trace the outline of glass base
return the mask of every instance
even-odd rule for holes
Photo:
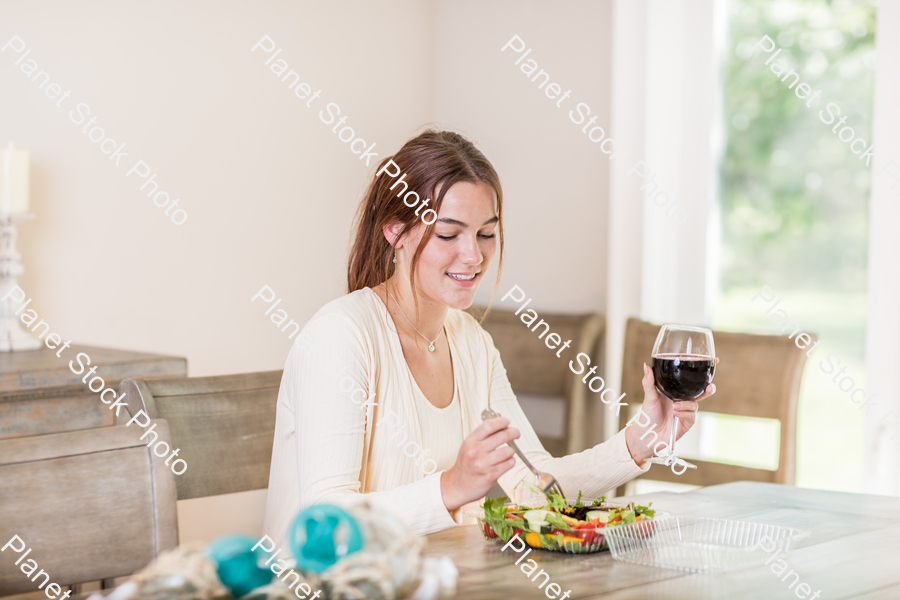
[[[674,453],[664,455],[654,456],[645,461],[654,464],[660,464],[668,466],[677,465],[682,467],[683,469],[692,468],[696,469],[697,466],[682,459],[674,455]]]

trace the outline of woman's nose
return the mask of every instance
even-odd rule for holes
[[[474,239],[469,239],[462,250],[461,255],[462,261],[466,264],[481,264],[483,257],[478,242]]]

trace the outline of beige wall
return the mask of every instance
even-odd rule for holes
[[[351,218],[375,163],[368,170],[317,116],[329,101],[338,103],[349,124],[384,157],[427,122],[458,129],[475,138],[498,169],[505,187],[508,252],[501,292],[518,283],[533,297],[536,310],[604,310],[606,195],[609,162],[568,119],[568,109],[583,100],[608,124],[609,2],[573,2],[570,18],[559,19],[558,10],[540,2],[409,2],[174,2],[134,3],[41,1],[3,4],[0,46],[16,33],[33,49],[29,56],[71,95],[59,108],[19,71],[10,48],[0,54],[0,109],[4,147],[8,138],[32,152],[32,206],[39,218],[20,229],[26,273],[20,282],[38,313],[65,337],[84,343],[187,356],[191,377],[281,368],[291,342],[264,314],[267,306],[249,300],[265,283],[275,290],[289,316],[303,324],[323,304],[343,293]],[[234,496],[179,503],[182,541],[208,539],[227,530],[260,532],[264,491]],[[513,65],[515,58],[498,50],[515,33],[533,48],[531,56],[573,95],[559,109]],[[284,59],[321,95],[309,109],[268,70],[265,53],[249,50],[265,33],[275,40]],[[124,175],[139,158],[151,165],[163,190],[181,199],[189,220],[177,227],[137,189],[144,181]],[[130,154],[117,169],[67,116],[79,101],[88,104],[99,125]]]
[[[435,28],[435,119],[441,124],[460,129],[475,138],[497,169],[505,189],[504,217],[507,243],[504,270],[498,299],[516,283],[533,299],[529,308],[566,311],[604,310],[605,305],[607,200],[609,160],[569,118],[569,111],[584,101],[609,135],[610,23],[610,2],[569,2],[564,8],[547,2],[506,0],[490,2],[445,0],[439,3]],[[519,69],[530,58],[550,74],[550,82],[557,82],[572,94],[558,106],[538,87],[544,76],[533,82]],[[516,67],[517,54],[499,50],[516,34],[533,50]],[[486,301],[486,285],[478,297]]]
[[[29,54],[73,95],[59,109],[17,70],[8,50],[0,55],[4,94],[0,97],[8,137],[32,151],[32,204],[39,220],[22,228],[22,245],[27,272],[21,283],[39,312],[64,334],[81,342],[188,356],[191,376],[280,368],[291,342],[264,316],[265,308],[249,299],[266,283],[284,299],[279,306],[302,323],[344,288],[343,270],[351,219],[369,171],[318,117],[318,110],[334,100],[353,126],[384,155],[430,117],[431,5],[416,3],[279,3],[159,2],[152,4],[36,2],[4,6],[3,40],[16,33],[35,49]],[[164,190],[179,196],[190,217],[177,227],[138,190],[142,182],[125,174],[137,157],[152,165]],[[322,95],[308,108],[264,65],[267,55],[249,49],[266,33],[284,49],[279,55]],[[129,155],[117,169],[67,116],[77,102],[85,102]]]
[[[610,130],[611,28],[611,1],[570,1],[562,12],[559,5],[534,1],[441,0],[438,4],[435,39],[435,119],[439,124],[460,129],[476,140],[499,172],[504,189],[504,215],[506,242],[503,273],[494,305],[503,308],[516,308],[511,300],[499,301],[516,284],[532,299],[529,309],[563,312],[606,311],[608,242],[607,229],[610,161],[568,116],[580,101],[586,103],[607,135],[617,138]],[[528,418],[541,433],[561,435],[561,403],[547,398],[520,398]],[[542,69],[571,96],[563,100],[550,98],[537,86],[545,80],[543,74],[533,83],[520,67],[530,58]],[[589,439],[594,443],[604,440],[602,415],[607,411],[591,406]],[[516,34],[526,43],[524,52],[500,51]],[[486,284],[479,290],[478,301],[486,305],[492,287]],[[547,361],[565,360],[547,352]],[[514,62],[532,48],[517,67]]]

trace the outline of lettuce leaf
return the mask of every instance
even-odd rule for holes
[[[546,495],[548,499],[548,505],[556,511],[561,512],[565,510],[567,506],[567,502],[565,497],[550,490]]]
[[[513,528],[507,521],[507,510],[505,504],[507,497],[499,497],[497,498],[485,498],[483,507],[485,512],[485,520],[493,529],[497,536],[505,542],[512,538]]]
[[[513,534],[513,528],[504,521],[499,521],[487,520],[488,524],[492,527],[497,536],[505,542],[509,541]]]
[[[525,487],[531,491],[536,494],[542,495],[547,499],[547,495],[545,492],[535,485],[527,482],[524,482]],[[544,508],[542,507],[534,507],[537,508]],[[544,507],[549,506],[548,504]]]
[[[563,521],[561,514],[552,512],[549,512],[545,518],[545,519],[551,526],[568,531],[574,531],[568,524]]]
[[[565,497],[552,491],[545,492],[535,485],[527,482],[525,482],[525,486],[534,493],[543,495],[548,501],[542,508],[555,510],[559,512],[564,511],[567,506],[567,502]]]
[[[546,492],[542,490],[535,485],[524,481],[524,484],[528,489],[536,494],[542,495],[547,499],[547,503],[541,507],[534,507],[552,510],[560,513],[564,513],[568,510],[573,510],[578,508],[582,508],[585,506],[582,500],[582,493],[580,489],[578,495],[574,504],[569,505],[565,497],[551,490]],[[590,507],[596,507],[601,505],[606,502],[606,495],[592,502]]]
[[[542,543],[542,548],[549,550],[559,550],[563,549],[562,534],[550,535],[540,534],[540,538]]]
[[[485,517],[494,520],[504,520],[506,517],[507,511],[505,503],[508,499],[507,497],[499,497],[495,498],[485,498],[483,507],[485,512]]]

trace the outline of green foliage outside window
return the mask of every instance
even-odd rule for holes
[[[874,46],[875,8],[868,2],[813,0],[730,0],[729,5],[729,53],[724,66],[724,109],[726,144],[721,170],[721,198],[723,221],[722,288],[767,284],[776,289],[798,288],[856,292],[865,290],[869,183],[871,169],[828,126],[820,120],[819,111],[828,119],[826,104],[836,102],[850,127],[870,145],[875,52]],[[784,82],[769,69],[781,58],[820,96],[809,107],[787,86],[795,79],[792,75]],[[765,34],[775,41],[777,48],[770,53],[754,47]],[[779,48],[783,49],[768,66],[764,64]]]
[[[789,315],[822,339],[822,352],[835,352],[848,364],[856,382],[865,386],[864,342],[865,338],[868,203],[873,164],[867,167],[818,115],[821,110],[827,121],[826,104],[837,103],[851,128],[871,146],[876,10],[870,2],[811,0],[729,0],[729,35],[723,75],[725,146],[721,170],[721,294],[714,325],[719,328],[780,333],[764,313],[766,307],[749,299],[765,283],[776,291]],[[813,354],[806,366],[800,391],[797,438],[797,485],[861,493],[865,418],[819,369],[818,363],[824,356]],[[807,107],[791,88],[769,68],[781,58],[820,96]],[[753,46],[766,34],[777,43],[771,54]],[[726,445],[739,442],[724,429],[718,439]],[[768,66],[764,64],[779,48],[783,49]]]

